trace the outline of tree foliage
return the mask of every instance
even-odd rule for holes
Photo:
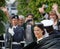
[[[5,6],[5,0],[0,0],[0,7]]]
[[[18,2],[18,7],[17,5],[18,13],[19,14],[21,14],[25,16],[29,13],[35,14],[34,15],[35,20],[39,20],[42,16],[40,14],[38,10],[39,6],[40,8],[43,3],[44,3],[48,5],[48,8],[46,8],[46,12],[49,12],[51,9],[51,7],[53,3],[58,3],[56,4],[60,5],[60,0],[17,0]],[[60,9],[60,6],[59,7]]]
[[[6,23],[8,18],[7,17],[4,12],[0,9],[0,34],[1,34],[5,33],[5,29],[6,29],[3,23]],[[0,7],[4,7],[5,5],[5,0],[0,0]]]
[[[8,18],[7,17],[3,11],[1,9],[0,12],[0,34],[1,34],[5,33],[5,29],[6,29],[4,25],[5,24],[6,24]]]

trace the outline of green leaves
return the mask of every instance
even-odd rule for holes
[[[5,27],[0,21],[0,34],[6,33],[5,32]]]
[[[23,14],[25,16],[29,13],[35,14],[34,15],[34,17],[36,21],[40,21],[39,17],[40,19],[42,17],[39,12],[38,9],[38,8],[42,6],[43,2],[44,3],[48,5],[48,9],[47,7],[45,11],[47,12],[51,11],[53,3],[58,3],[56,4],[60,5],[60,0],[17,0],[18,2],[18,7],[17,5],[18,13],[19,14]],[[59,7],[60,9],[60,6]],[[60,10],[59,9],[59,11],[60,11]]]
[[[3,11],[1,9],[0,11],[0,23],[2,21],[6,23],[8,18],[7,17]]]
[[[0,9],[0,34],[1,34],[5,33],[5,29],[6,29],[4,25],[6,23],[7,23],[8,18],[7,17],[4,12]],[[5,0],[0,0],[0,7],[5,7],[6,3]],[[4,24],[3,25],[3,23],[4,23]]]
[[[2,10],[0,10],[0,34],[2,34],[5,33],[5,27],[3,23],[7,23],[7,20],[8,20],[7,16],[4,13]],[[2,22],[3,22],[3,23]]]
[[[0,7],[3,6],[5,6],[5,0],[0,0]]]

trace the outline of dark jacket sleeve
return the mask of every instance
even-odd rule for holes
[[[38,45],[36,49],[60,49],[60,35],[53,35],[40,41],[39,46],[38,48]]]
[[[37,46],[37,42],[33,42],[31,43],[22,49],[34,49],[35,46]]]

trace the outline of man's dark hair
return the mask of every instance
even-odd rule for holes
[[[28,13],[26,17],[28,17],[30,14],[33,18],[34,16],[34,15],[30,13],[29,15]]]
[[[44,27],[49,34],[50,32],[54,31],[52,24],[51,26],[48,26]]]

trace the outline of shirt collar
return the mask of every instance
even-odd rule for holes
[[[43,37],[39,38],[41,39],[37,39],[37,42],[43,39]]]
[[[16,28],[18,26],[13,26],[13,28]]]

